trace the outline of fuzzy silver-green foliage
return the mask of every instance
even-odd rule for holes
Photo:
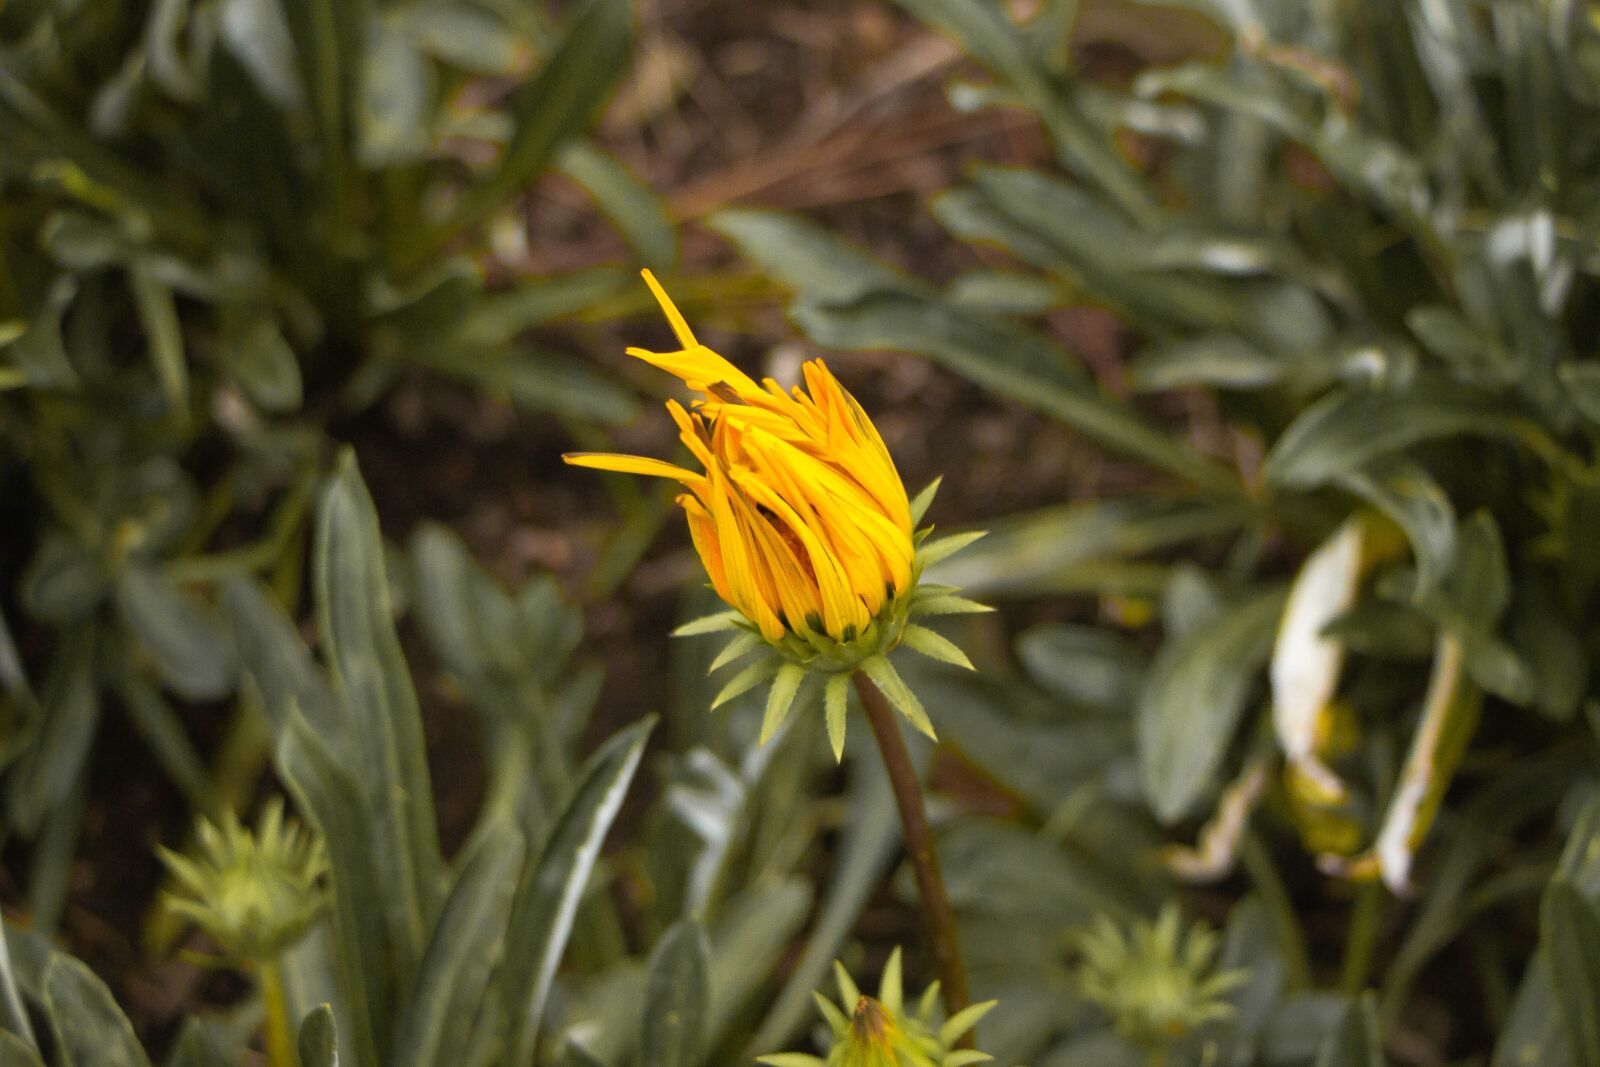
[[[626,69],[634,22],[630,0],[591,0],[546,11],[542,5],[455,0],[396,6],[359,1],[179,0],[136,4],[18,1],[0,5],[0,446],[0,488],[19,505],[3,536],[8,587],[0,636],[0,767],[9,767],[0,818],[13,840],[70,840],[84,807],[76,798],[102,706],[126,708],[164,770],[196,810],[219,810],[221,798],[175,704],[225,702],[237,692],[239,651],[215,604],[228,579],[267,576],[287,591],[303,571],[308,512],[327,461],[326,422],[364,411],[405,368],[483,388],[526,409],[600,425],[626,420],[636,408],[631,393],[582,359],[527,343],[526,331],[606,302],[634,277],[627,263],[488,286],[481,263],[505,253],[492,239],[526,186],[557,169],[579,183],[628,237],[631,258],[665,270],[676,257],[676,237],[657,197],[585,137],[590,123]],[[34,919],[48,928],[60,912],[64,861],[45,849],[36,865]],[[465,83],[490,76],[504,90],[467,114],[454,103]],[[49,650],[39,677],[28,679],[12,645]],[[466,168],[451,147],[471,141],[491,162]]]
[[[972,271],[944,287],[844,242],[818,225],[766,211],[726,210],[713,220],[764,271],[795,292],[791,317],[818,344],[911,352],[1035,411],[1146,471],[1145,483],[1111,500],[1072,500],[993,521],[982,544],[929,575],[989,601],[1089,594],[1137,634],[1131,646],[1054,624],[1025,635],[1017,648],[1030,676],[1058,700],[1095,707],[1105,695],[1084,668],[1121,664],[1116,694],[1136,721],[1130,749],[1117,748],[1103,719],[1051,731],[1061,751],[1130,754],[1143,806],[1184,843],[1203,821],[1204,878],[1228,874],[1250,834],[1299,841],[1326,873],[1423,894],[1427,913],[1401,930],[1392,968],[1380,972],[1379,1016],[1392,1025],[1436,953],[1502,932],[1463,906],[1467,886],[1552,860],[1562,815],[1582,802],[1585,774],[1557,754],[1564,743],[1587,751],[1600,576],[1588,548],[1600,535],[1600,386],[1591,337],[1599,315],[1600,27],[1588,5],[1517,0],[1408,0],[1381,4],[1223,3],[1139,4],[1169,52],[1125,86],[1096,85],[1078,65],[1076,2],[1044,2],[1026,11],[972,0],[900,0],[901,7],[958,42],[983,72],[950,90],[957,108],[1025,110],[1042,131],[1051,159],[1026,167],[975,164],[928,206],[953,243],[982,246]],[[1375,518],[1390,545],[1365,563],[1351,607],[1316,632],[1340,646],[1335,697],[1353,711],[1354,741],[1332,756],[1335,809],[1297,792],[1281,761],[1316,765],[1275,735],[1266,683],[1286,577],[1352,518]],[[1049,783],[1072,771],[1096,776],[1093,761],[1040,754],[1038,718],[998,709],[960,736],[996,776],[1064,804]],[[1549,1019],[1558,1047],[1592,1047],[1569,1014],[1559,1019],[1524,937],[1497,977],[1524,990],[1505,1021],[1525,1036]],[[1126,381],[1077,356],[1056,312],[1084,304],[1112,310],[1127,325]],[[1192,434],[1156,413],[1178,411],[1180,393],[1205,406]],[[1463,1025],[1477,1025],[1482,1006],[1465,994],[1450,1004]],[[1287,957],[1302,985],[1314,977],[1298,950]],[[1497,834],[1518,837],[1514,855],[1487,846]],[[1318,828],[1343,819],[1339,852]],[[1419,722],[1417,712],[1432,694],[1451,697]],[[1492,745],[1472,737],[1478,722],[1495,724]],[[1523,1055],[1507,1037],[1499,1056]],[[1222,796],[1246,798],[1222,814]]]

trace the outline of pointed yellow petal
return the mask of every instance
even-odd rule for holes
[[[686,320],[650,270],[646,268],[640,272],[669,321],[675,335],[685,348],[694,348],[698,343]]]
[[[577,452],[562,454],[563,461],[569,465],[611,471],[669,478],[679,481],[687,485],[704,485],[705,479],[701,474],[673,464],[653,458],[610,453]]]

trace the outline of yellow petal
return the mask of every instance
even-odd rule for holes
[[[703,475],[658,459],[622,454],[583,452],[562,454],[563,461],[570,465],[596,469],[674,479],[691,486],[703,486],[705,482]]]
[[[696,347],[698,343],[686,320],[650,270],[644,268],[641,273],[647,285],[651,290],[669,321],[675,335],[683,347],[687,349]]]

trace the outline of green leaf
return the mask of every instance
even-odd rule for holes
[[[275,414],[299,410],[303,399],[303,385],[297,358],[272,315],[265,312],[251,315],[225,317],[221,353],[225,365],[251,399],[264,410]]]
[[[767,744],[785,721],[792,707],[800,685],[806,677],[806,667],[796,663],[785,661],[777,669],[772,685],[769,689],[758,744]],[[718,704],[722,700],[719,694]]]
[[[1016,655],[1032,680],[1052,694],[1075,705],[1119,716],[1134,706],[1142,679],[1149,667],[1145,658],[1130,640],[1106,629],[1085,625],[1052,624],[1031,628],[1016,639]]]
[[[149,1067],[149,1062],[129,1022],[104,984],[82,962],[56,952],[51,957],[43,978],[43,997],[45,1009],[54,1029],[58,1055],[64,1067]]]
[[[931,739],[937,740],[933,727],[919,699],[901,677],[887,658],[882,655],[874,655],[863,661],[861,667],[893,707],[898,711],[919,731]]]
[[[373,817],[375,854],[383,870],[382,893],[373,900],[384,902],[394,966],[402,989],[412,980],[428,926],[439,907],[443,877],[419,708],[395,629],[377,515],[351,452],[344,453],[323,496],[316,533],[315,576],[322,642],[336,693],[348,718],[360,753],[354,771]]]
[[[494,823],[473,845],[434,929],[407,1006],[398,1019],[395,1060],[397,1067],[448,1067],[459,1062],[460,1050],[467,1045],[477,1012],[485,1002],[491,974],[504,952],[507,917],[524,858],[523,838],[513,827]]]
[[[825,717],[830,746],[837,762],[842,761],[845,742],[850,679],[850,673],[838,672],[827,676],[825,684]]]
[[[1112,145],[1110,139],[1086,117],[1067,82],[1059,81],[1003,7],[980,0],[897,0],[913,15],[954,36],[968,53],[1006,82],[1039,118],[1055,146],[1057,158],[1067,168],[1100,188],[1110,201],[1133,218],[1146,223],[1157,221],[1161,212],[1147,186]]]
[[[1055,345],[1009,319],[954,306],[933,288],[880,267],[817,225],[788,217],[739,211],[718,213],[711,222],[764,270],[800,293],[791,310],[796,322],[819,344],[839,349],[907,351],[928,357],[990,389],[1051,414],[1115,451],[1123,452],[1177,476],[1223,492],[1238,492],[1234,476],[1179,444],[1116,399],[1101,394]]]
[[[1316,1067],[1386,1067],[1374,1003],[1369,993],[1346,1007],[1343,1020],[1338,1027],[1322,1041],[1316,1060]]]
[[[45,1067],[38,1052],[32,1045],[10,1032],[0,1031],[0,1067]]]
[[[243,1048],[230,1049],[216,1022],[191,1017],[184,1024],[165,1063],[165,1067],[233,1067],[245,1054]]]
[[[334,1016],[330,1005],[321,1004],[307,1014],[301,1024],[297,1040],[297,1048],[301,1067],[340,1067],[340,1061]]]
[[[62,332],[63,319],[78,291],[78,283],[70,276],[61,276],[51,283],[43,302],[27,322],[25,332],[6,343],[0,343],[0,351],[8,354],[12,363],[22,372],[29,384],[42,389],[66,389],[77,385],[78,377],[68,357]]]
[[[526,1064],[533,1054],[549,993],[580,902],[606,833],[617,814],[655,723],[653,715],[614,735],[588,760],[573,796],[551,832],[541,854],[526,867],[512,907],[500,984],[503,1007],[512,1023],[506,1064]]]
[[[986,539],[956,558],[926,572],[923,579],[982,594],[1035,596],[1120,585],[1131,576],[1125,560],[1238,530],[1249,520],[1249,510],[1230,501],[1193,498],[1130,497],[1053,506],[992,521]],[[1157,594],[1165,583],[1165,567],[1146,567],[1135,573],[1145,595]]]
[[[402,11],[405,23],[420,47],[440,60],[476,74],[507,75],[514,73],[521,44],[502,14],[465,3],[434,3]]]
[[[691,918],[684,918],[667,931],[652,955],[645,992],[641,1035],[642,1067],[699,1067],[705,1060],[707,1041],[707,1019],[710,998],[709,949],[704,930]]]
[[[17,983],[8,946],[4,921],[0,918],[0,1035],[8,1033],[15,1036],[19,1045],[24,1045],[37,1056],[37,1040]]]
[[[598,205],[618,227],[641,263],[658,271],[668,270],[677,259],[677,233],[663,199],[613,155],[584,143],[570,143],[558,154],[556,167],[588,191]]]
[[[477,224],[496,211],[549,164],[559,146],[585,129],[626,68],[632,40],[632,14],[629,0],[582,0],[569,11],[560,39],[547,54],[543,65],[513,96],[508,106],[515,126],[497,170],[491,177],[472,189],[451,227],[452,231]]]
[[[1590,362],[1570,362],[1562,365],[1558,372],[1562,384],[1566,389],[1574,407],[1589,422],[1600,425],[1600,366]]]
[[[1302,411],[1278,439],[1267,456],[1265,475],[1270,484],[1286,488],[1311,489],[1423,441],[1462,436],[1516,437],[1543,433],[1512,413],[1502,400],[1427,378],[1407,391],[1337,389]]]
[[[1277,588],[1254,593],[1213,622],[1163,646],[1156,658],[1138,709],[1139,766],[1145,794],[1160,821],[1170,824],[1184,817],[1215,782],[1260,668],[1270,651],[1275,626],[1283,609],[1285,591]]]
[[[629,422],[639,411],[638,400],[632,393],[584,363],[568,356],[533,346],[524,346],[494,354],[454,359],[436,368],[484,388],[502,391],[518,407],[531,412],[546,412],[610,424]]]
[[[368,0],[330,0],[324,3],[282,5],[303,87],[303,94],[313,117],[321,148],[321,166],[329,207],[337,216],[342,215],[347,192],[345,188],[354,121],[355,104],[360,88],[360,77],[365,65],[364,47],[371,9]]]
[[[116,686],[124,708],[142,734],[162,769],[183,793],[190,807],[201,813],[214,816],[218,811],[218,800],[205,761],[190,738],[186,727],[176,711],[144,677],[125,669],[117,672]]]
[[[631,271],[607,266],[593,268],[562,275],[524,281],[512,289],[480,297],[469,310],[462,328],[463,342],[474,347],[493,348],[512,340],[520,333],[574,314],[620,293],[636,283],[638,277]]]
[[[136,564],[128,566],[119,577],[115,595],[123,617],[165,685],[191,702],[221,699],[233,690],[239,668],[232,635],[223,627],[213,611],[190,594],[184,592],[155,568]]]
[[[292,712],[276,747],[276,766],[302,814],[313,824],[325,843],[329,858],[338,962],[337,979],[342,1005],[354,1028],[344,1054],[353,1067],[378,1067],[383,1064],[391,1031],[390,1006],[398,992],[393,986],[394,886],[389,884],[390,865],[380,853],[386,846],[377,829],[375,817],[354,774],[340,762],[297,712]]]
[[[325,678],[313,661],[294,624],[268,590],[253,580],[236,576],[224,586],[222,599],[239,648],[243,673],[255,687],[275,738],[281,738],[295,708],[302,713],[311,729],[336,754],[352,753],[355,743]]]
[[[1375,460],[1364,467],[1345,471],[1334,479],[1337,484],[1355,494],[1385,514],[1404,531],[1416,557],[1418,590],[1431,590],[1451,568],[1456,550],[1456,515],[1448,496],[1425,468],[1403,456],[1390,456]]]
[[[144,268],[136,267],[130,271],[129,277],[150,357],[158,375],[170,409],[181,423],[188,421],[189,391],[188,371],[181,330],[173,296],[169,289]]]
[[[1041,315],[1070,303],[1071,292],[1056,280],[1038,275],[1006,271],[971,271],[958,276],[946,287],[946,297],[951,303],[983,312],[1029,317]]]
[[[395,19],[380,18],[372,21],[367,32],[368,53],[361,68],[359,100],[355,113],[357,155],[363,165],[377,169],[415,162],[426,158],[430,151],[432,112],[436,90],[433,66],[425,61],[407,30]]]
[[[1574,1067],[1600,1067],[1600,910],[1576,888],[1558,877],[1545,889],[1541,911],[1541,950],[1548,961],[1557,1008],[1569,1056]]]
[[[77,625],[67,630],[50,666],[41,698],[43,717],[37,738],[7,775],[7,823],[30,838],[46,824],[52,812],[61,809],[81,781],[101,713],[95,665],[95,630],[91,625]]]
[[[808,880],[793,875],[768,885],[753,886],[733,896],[721,910],[721,917],[711,932],[709,975],[709,1005],[705,1020],[706,1048],[716,1048],[730,1025],[742,1017],[752,1001],[759,1000],[766,984],[779,962],[791,951],[794,940],[809,917],[812,891]]]

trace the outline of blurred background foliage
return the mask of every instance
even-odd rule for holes
[[[910,739],[925,771],[975,994],[1001,1000],[977,1034],[1001,1063],[1061,1067],[1137,1064],[1600,1064],[1600,847],[1595,701],[1600,309],[1600,19],[1578,0],[925,1],[682,14],[677,36],[624,0],[367,2],[7,0],[0,4],[0,757],[8,954],[0,950],[0,1063],[244,1063],[280,997],[305,1067],[340,1064],[722,1065],[827,1039],[811,1002],[835,958],[866,975],[901,941],[925,978],[891,796],[861,730],[836,771],[814,706],[762,749],[752,700],[708,717],[710,647],[664,633],[709,607],[657,498],[620,485],[569,511],[557,472],[538,498],[566,539],[508,569],[441,522],[391,522],[384,484],[340,448],[421,395],[472,422],[514,404],[553,470],[559,447],[649,436],[608,323],[641,308],[633,269],[677,270],[689,317],[763,336],[727,349],[782,375],[799,363],[763,299],[783,290],[794,327],[852,371],[910,479],[950,474],[932,520],[988,526],[990,536],[931,576],[1003,607],[961,635],[981,673],[919,672],[941,745]],[[158,766],[172,798],[137,846],[195,851],[185,827],[249,808],[274,779],[327,849],[329,907],[279,959],[237,959],[129,889],[137,928],[108,935],[159,964],[168,988],[100,966],[83,921],[62,925],[76,879],[117,880],[116,860],[79,847],[86,822],[130,776],[94,773],[96,735],[144,746],[112,761]],[[766,136],[793,101],[766,81],[744,110],[717,71],[777,79],[807,49],[858,69],[846,86],[806,92],[787,140]],[[521,197],[543,175],[581,190],[619,239],[608,244]],[[397,497],[450,473],[401,445],[384,478]],[[612,152],[732,161],[715,169],[651,168],[660,197]],[[171,955],[177,945],[216,956],[210,973]],[[766,17],[795,48],[757,46]],[[627,74],[602,139],[589,131]]]

